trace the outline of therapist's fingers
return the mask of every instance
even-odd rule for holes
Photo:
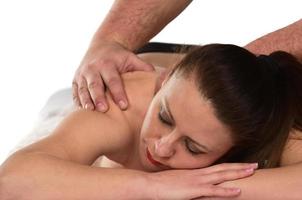
[[[72,92],[73,100],[74,104],[78,107],[81,107],[81,104],[78,93],[78,85],[75,79],[74,79],[72,83]]]
[[[91,110],[94,110],[94,106],[91,99],[88,88],[87,83],[84,77],[80,77],[78,81],[78,93],[81,105],[83,108]]]
[[[120,74],[117,70],[116,67],[109,67],[102,69],[100,72],[102,76],[102,78],[104,82],[109,89],[112,95],[114,102],[123,110],[127,109],[128,105],[128,103],[122,80]]]
[[[150,72],[155,70],[154,66],[150,64],[145,62],[140,58],[136,55],[132,53],[129,53],[129,54],[126,65],[126,70],[124,71],[148,71]]]
[[[89,92],[92,100],[95,106],[95,107],[98,111],[105,112],[108,110],[107,102],[105,92],[105,87],[102,79],[100,74],[99,73],[95,73],[91,72],[86,75],[86,80],[88,87]]]

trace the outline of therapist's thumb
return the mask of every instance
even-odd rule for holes
[[[128,63],[127,71],[154,71],[154,66],[150,64],[145,62],[138,57],[138,56],[134,54],[129,58]]]

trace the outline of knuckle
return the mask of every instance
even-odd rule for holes
[[[222,181],[230,179],[231,176],[232,178],[232,173],[228,172],[224,172],[219,175],[218,176],[217,180],[220,181]]]
[[[120,82],[118,77],[113,77],[109,79],[108,84],[109,85],[112,87],[119,85]]]
[[[96,103],[100,103],[105,102],[105,96],[100,94],[101,95],[96,96],[95,99],[94,99]]]
[[[80,99],[73,99],[74,104],[78,105],[76,106],[81,106],[81,104],[79,100]]]
[[[219,193],[220,193],[219,188],[214,186],[208,186],[207,190],[209,191],[207,192],[209,196],[216,196],[218,192]]]
[[[227,176],[225,173],[221,173],[223,174],[214,174],[213,176],[213,180],[214,180],[218,182],[225,180]]]
[[[85,96],[86,97],[82,98],[82,103],[84,107],[86,104],[91,104],[91,103],[90,99]]]
[[[108,59],[100,59],[96,61],[92,63],[91,62],[89,67],[88,67],[89,69],[102,68],[106,68],[114,66],[114,62],[112,60]]]
[[[94,70],[96,68],[96,64],[94,61],[89,63],[85,65],[84,65],[83,69],[86,71],[90,70]]]
[[[79,86],[78,93],[79,91],[79,95],[83,95],[87,93],[88,92],[86,87],[82,86],[80,88]]]
[[[97,69],[97,64],[93,61],[90,62],[83,65],[82,66],[80,70],[77,75],[80,76],[88,73],[88,74],[94,71],[95,71],[96,67]]]
[[[72,86],[77,87],[78,85],[76,80],[73,80],[72,82]]]
[[[72,99],[73,97],[73,101],[76,101],[74,102],[78,101],[78,96],[74,95],[73,95]]]
[[[215,187],[211,187],[211,190],[213,195],[218,193],[221,192],[221,188]]]
[[[92,81],[88,84],[88,89],[94,89],[99,87],[103,88],[103,86],[102,82],[94,80]]]
[[[247,174],[246,172],[235,172],[233,176],[235,177],[233,178],[242,178],[248,175]]]
[[[215,187],[214,186],[213,193],[216,195],[220,195],[218,196],[223,195],[227,195],[229,192],[229,190],[225,188]]]

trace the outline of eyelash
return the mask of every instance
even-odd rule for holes
[[[204,152],[196,152],[191,149],[190,150],[189,143],[188,139],[185,139],[185,143],[186,149],[190,154],[195,155],[201,154]],[[172,123],[164,119],[161,114],[161,110],[158,114],[158,117],[160,121],[164,124],[169,125],[167,126],[172,126]]]
[[[200,151],[196,152],[191,149],[190,150],[189,143],[188,139],[185,139],[185,144],[187,151],[193,155],[198,155],[204,153]]]
[[[172,123],[163,118],[161,114],[161,110],[158,114],[158,117],[161,122],[167,125],[172,126]]]

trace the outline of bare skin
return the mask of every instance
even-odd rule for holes
[[[96,32],[86,53],[75,74],[73,82],[73,93],[74,101],[78,106],[92,110],[105,112],[109,109],[106,96],[104,91],[106,87],[110,90],[115,103],[123,110],[127,109],[128,101],[124,89],[120,74],[131,71],[150,71],[154,70],[153,66],[140,60],[132,51],[142,46],[146,43],[161,30],[172,20],[177,16],[190,4],[191,0],[179,0],[177,4],[172,0],[146,0],[143,4],[139,1],[135,0],[131,1],[127,0],[116,0],[107,16]],[[266,54],[276,50],[282,50],[287,51],[301,59],[302,42],[301,41],[302,19],[282,29],[277,30],[248,44],[246,48],[256,54]]]
[[[137,160],[133,159],[136,151],[133,149],[136,136],[147,108],[161,82],[158,77],[148,73],[137,72],[130,74],[124,74],[124,78],[126,89],[130,102],[128,110],[122,112],[115,104],[107,92],[110,105],[110,110],[105,114],[97,112],[93,112],[82,109],[72,114],[57,128],[51,136],[18,152],[8,159],[0,169],[0,179],[2,183],[0,194],[4,194],[8,197],[30,197],[38,199],[46,196],[45,188],[51,198],[58,198],[71,199],[78,198],[84,195],[86,198],[97,199],[101,193],[103,198],[119,198],[127,196],[132,199],[151,197],[156,193],[159,199],[164,198],[176,199],[181,196],[188,200],[183,195],[208,195],[235,196],[234,191],[226,190],[216,190],[215,194],[209,190],[200,190],[201,185],[211,185],[215,182],[198,182],[197,191],[192,191],[192,180],[205,181],[213,175],[217,177],[225,177],[224,181],[219,178],[215,183],[224,186],[230,186],[241,189],[241,195],[233,199],[255,199],[255,195],[259,199],[287,199],[300,196],[300,183],[302,155],[302,143],[299,139],[299,132],[289,141],[285,149],[282,162],[283,167],[266,170],[257,170],[253,176],[244,179],[229,181],[236,178],[250,176],[242,169],[247,169],[249,165],[236,164],[228,166],[215,166],[196,171],[180,171],[168,170],[149,175],[142,171],[136,171],[144,169]],[[89,167],[101,154],[119,164],[122,169],[115,169],[93,168]],[[176,185],[179,176],[186,177],[194,177],[194,179],[187,178],[187,182]],[[278,192],[275,196],[270,192],[276,188],[274,176],[278,178],[279,185]],[[150,61],[165,66],[165,60],[153,60],[149,57]],[[209,173],[206,178],[196,179],[197,174]],[[147,192],[141,196],[136,196],[142,190]],[[131,188],[125,186],[125,180],[130,184]],[[112,188],[119,188],[118,193],[116,189],[111,192]],[[259,185],[265,189],[259,191]],[[47,183],[58,183],[51,186]],[[209,199],[225,199],[219,197]],[[170,55],[164,54],[162,58]],[[172,55],[172,59],[178,55]],[[16,192],[15,188],[21,188]],[[14,191],[13,195],[8,191]],[[146,190],[145,185],[150,187]],[[63,194],[67,196],[56,196]],[[148,59],[146,54],[144,59]],[[72,188],[67,187],[72,184]],[[167,194],[172,195],[167,198]]]
[[[302,19],[299,20],[289,25],[276,31],[263,36],[256,40],[251,42],[244,47],[248,49],[248,50],[256,54],[269,54],[274,51],[281,50],[286,51],[294,55],[302,62]]]
[[[132,51],[140,47],[146,43],[161,30],[183,10],[190,4],[191,0],[181,0],[176,4],[174,0],[147,0],[142,3],[138,0],[116,0],[104,21],[96,32],[86,53],[80,65],[75,74],[73,82],[73,94],[75,103],[79,106],[98,111],[106,112],[108,108],[107,100],[103,90],[107,86],[113,95],[114,102],[122,109],[126,109],[128,105],[127,97],[123,88],[123,85],[119,74],[131,71],[143,70],[144,71],[150,71],[154,70],[152,65],[142,62]]]
[[[241,164],[237,163],[218,165],[198,169],[162,170],[148,161],[145,154],[139,155],[137,140],[148,107],[161,82],[157,80],[158,74],[154,73],[137,72],[123,75],[130,104],[128,111],[121,111],[107,93],[110,104],[110,110],[105,114],[82,109],[70,114],[54,131],[52,135],[15,153],[0,167],[0,195],[5,199],[46,199],[73,199],[80,198],[97,199],[101,198],[106,199],[190,199],[205,196],[220,196],[227,197],[239,195],[240,191],[235,188],[222,188],[216,185],[223,182],[251,176],[256,168],[255,164]],[[127,168],[120,169],[98,168],[90,166],[101,154]],[[219,123],[212,118],[213,127],[219,127]],[[187,156],[182,147],[178,150],[183,153],[178,155]],[[183,180],[176,185],[179,176],[183,176]],[[149,173],[145,171],[159,171],[156,173]],[[174,164],[167,161],[167,165],[173,166]],[[197,164],[192,162],[192,168]],[[199,97],[194,99],[199,102]],[[212,138],[212,142],[218,142]],[[225,152],[229,146],[225,146]],[[165,126],[160,126],[162,130]],[[218,146],[214,144],[210,146]]]

